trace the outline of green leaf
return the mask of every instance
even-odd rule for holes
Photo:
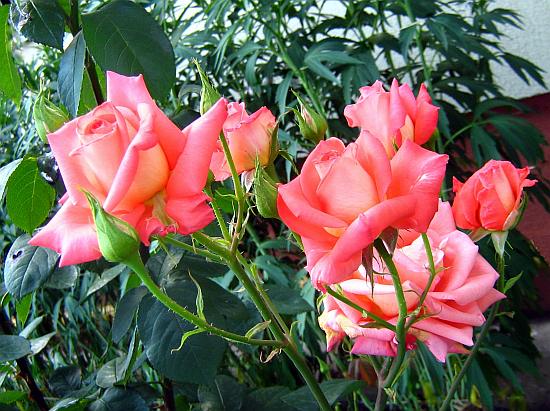
[[[293,76],[293,72],[289,72],[279,84],[277,87],[276,92],[275,100],[278,105],[279,111],[281,115],[285,112],[287,96]]]
[[[6,259],[4,271],[4,279],[6,288],[17,300],[32,292],[42,285],[50,276],[58,259],[58,254],[49,249],[28,245],[29,235],[23,235],[16,239],[9,251]]]
[[[509,291],[522,276],[524,272],[520,272],[519,274],[507,280],[502,291],[505,294]]]
[[[401,50],[401,54],[406,61],[408,57],[409,48],[413,39],[415,36],[417,28],[416,24],[407,27],[401,30],[399,34],[399,42]]]
[[[511,383],[514,388],[522,393],[523,389],[522,386],[515,371],[512,369],[506,360],[506,356],[505,358],[489,348],[481,350],[490,356],[493,362],[500,373],[506,380],[507,382]]]
[[[29,158],[24,159],[12,173],[8,180],[6,200],[8,214],[11,218],[13,223],[25,231],[30,233],[42,223],[48,215],[55,199],[55,191],[44,179],[40,174],[37,164],[36,158]]]
[[[26,397],[27,393],[23,391],[15,391],[11,390],[13,391],[8,391],[0,392],[0,403],[5,404],[10,404],[14,402],[18,401]]]
[[[142,299],[147,293],[147,289],[141,285],[140,287],[134,288],[130,290],[121,298],[116,307],[115,315],[113,321],[111,333],[113,342],[118,343],[129,330],[135,313]]]
[[[58,77],[58,91],[60,98],[72,117],[76,116],[78,111],[83,80],[84,68],[84,62],[86,46],[82,32],[79,32],[73,39],[63,55],[61,59]]]
[[[445,375],[444,370],[442,365],[433,355],[426,346],[425,344],[420,341],[417,341],[418,349],[420,356],[420,358],[424,365],[429,376],[429,380],[431,384],[434,388],[436,393],[439,395],[443,393],[445,388]]]
[[[12,174],[23,160],[24,159],[17,159],[0,168],[0,204],[4,197],[6,187],[8,183],[9,179]]]
[[[52,332],[44,335],[30,340],[31,346],[31,351],[32,355],[35,355],[39,353],[46,347],[50,340],[57,333],[54,331]]]
[[[29,18],[22,28],[22,34],[29,38],[30,40],[62,50],[63,48],[63,39],[65,23],[63,11],[56,0],[28,0],[27,5],[29,14]]]
[[[288,387],[278,386],[272,386],[274,387],[260,388],[247,395],[243,405],[242,411],[255,411],[259,410],[266,411],[296,411],[296,409],[291,405],[285,403],[282,399],[284,396],[290,393],[290,389]]]
[[[26,339],[20,336],[14,335],[5,335],[1,334],[0,337],[0,362],[10,361],[18,359],[26,355],[31,353],[31,347],[30,342]]]
[[[295,315],[304,312],[312,311],[313,307],[306,301],[302,297],[298,290],[276,285],[269,284],[265,286],[267,294],[273,302],[277,310],[282,314]]]
[[[493,402],[492,393],[488,383],[485,377],[477,360],[474,360],[467,371],[467,382],[473,386],[475,386],[479,392],[482,402],[484,406],[491,410],[493,409]]]
[[[58,396],[62,397],[80,388],[82,381],[81,371],[79,367],[71,365],[72,366],[67,366],[56,368],[48,380],[48,384],[51,391]]]
[[[57,289],[61,290],[73,287],[75,284],[79,274],[79,270],[78,266],[72,265],[55,269],[44,285],[49,288]]]
[[[17,318],[21,326],[24,326],[28,317],[32,303],[32,294],[29,294],[16,302],[16,308]]]
[[[82,16],[83,31],[87,46],[93,57],[103,70],[111,70],[124,75],[132,75],[143,74],[147,86],[153,97],[160,100],[165,97],[175,82],[176,76],[175,58],[171,43],[156,21],[139,5],[127,0],[120,0],[108,3],[97,11]]]
[[[217,375],[212,386],[200,386],[198,390],[198,398],[200,402],[200,407],[202,411],[229,411],[240,410],[243,404],[243,400],[245,392],[245,387],[237,382],[231,377],[223,375]]]
[[[356,390],[361,388],[363,385],[363,381],[340,379],[334,379],[320,384],[321,389],[325,395],[329,404],[333,405],[341,398]],[[308,387],[305,386],[282,397],[283,402],[301,411],[315,411],[319,409],[317,403]]]
[[[84,300],[102,288],[110,282],[116,278],[123,272],[127,269],[125,265],[121,264],[115,265],[117,266],[112,267],[104,272],[101,276],[97,277],[91,285],[87,292],[85,296],[82,300]]]
[[[102,388],[109,388],[114,386],[118,382],[123,380],[126,370],[125,364],[126,362],[126,357],[118,357],[109,361],[101,367],[97,373],[95,381],[98,386]]]
[[[227,343],[218,337],[202,333],[189,338],[180,350],[174,351],[180,344],[182,335],[195,327],[167,309],[151,295],[147,295],[141,301],[138,312],[138,329],[147,356],[154,368],[167,377],[176,381],[185,382],[207,384],[211,383],[221,362]],[[195,303],[194,287],[191,281],[187,281],[186,284],[177,284],[165,290],[176,302],[185,307],[193,307]],[[205,307],[207,318],[212,321],[208,314],[208,307]]]
[[[9,27],[8,20],[10,7],[9,5],[0,6],[0,27],[1,31],[0,38],[0,93],[12,100],[18,105],[21,101],[22,92],[21,89],[21,80],[12,57],[12,48],[9,33]],[[0,178],[0,183],[1,185],[2,178]]]
[[[125,411],[129,410],[136,411],[147,411],[150,409],[144,399],[135,391],[130,389],[114,388],[110,388],[105,391],[103,395],[89,406],[89,411]]]
[[[490,159],[500,159],[501,157],[499,152],[495,141],[493,137],[485,131],[482,127],[476,125],[472,127],[471,138],[472,149],[475,157],[476,163],[480,166]]]

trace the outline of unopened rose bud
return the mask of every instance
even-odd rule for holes
[[[279,218],[277,207],[277,198],[278,192],[276,183],[259,164],[256,168],[254,180],[254,193],[257,209],[260,215],[265,218]]]
[[[65,122],[69,121],[68,115],[57,107],[46,98],[43,93],[40,93],[35,102],[33,109],[33,116],[35,127],[40,138],[47,144],[47,134],[54,132],[62,126]]]
[[[200,104],[200,114],[202,115],[208,111],[221,97],[217,90],[212,84],[205,73],[197,60],[195,58],[194,62],[200,77],[202,86]]]
[[[328,126],[326,119],[320,114],[316,112],[313,108],[304,102],[302,98],[296,94],[295,94],[300,105],[300,111],[294,110],[300,131],[305,138],[315,143],[317,143],[323,140]]]
[[[111,262],[124,263],[132,260],[139,252],[140,239],[135,229],[128,223],[106,212],[96,198],[88,192],[84,192],[89,203],[96,229],[100,251],[105,259]]]

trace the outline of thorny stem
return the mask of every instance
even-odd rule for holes
[[[421,310],[423,306],[425,300],[433,282],[437,274],[433,257],[433,254],[429,240],[429,239],[426,233],[422,233],[421,235],[428,260],[430,275],[427,283],[419,299],[417,310]],[[418,317],[418,313],[414,313],[410,318],[406,326],[406,331],[412,326]]]
[[[194,238],[213,252],[218,254],[224,258],[229,267],[235,274],[258,309],[264,320],[270,321],[269,329],[278,342],[279,341],[285,345],[281,348],[294,364],[302,376],[323,411],[332,410],[318,383],[303,357],[299,352],[286,326],[282,329],[281,318],[266,294],[260,291],[260,284],[256,285],[248,275],[242,265],[239,257],[229,251],[221,244],[215,242],[214,240],[202,233],[198,232],[193,234]]]
[[[487,335],[499,309],[500,301],[492,306],[486,321],[479,335],[475,344],[470,352],[466,361],[459,372],[454,379],[445,398],[443,403],[439,409],[439,411],[445,411],[449,406],[459,386],[462,379],[468,370],[474,360],[476,355],[480,348],[483,341]],[[502,290],[503,287],[505,267],[504,256],[498,254],[497,261],[497,266],[500,277],[499,277],[497,289]]]
[[[161,303],[181,317],[201,329],[231,341],[235,342],[262,346],[283,347],[287,344],[283,341],[265,340],[250,338],[224,330],[214,326],[203,319],[184,308],[162,291],[158,285],[154,282],[138,254],[134,257],[126,261],[125,264],[136,273],[143,283],[148,289]]]
[[[379,395],[385,395],[385,389],[391,387],[398,375],[405,357],[406,351],[406,332],[407,306],[399,274],[392,258],[382,240],[378,239],[374,243],[375,247],[391,275],[398,304],[398,309],[399,313],[396,325],[397,353],[391,364],[387,373],[383,373],[382,390],[377,391]],[[385,404],[385,400],[380,402],[377,400],[377,410],[382,410]]]

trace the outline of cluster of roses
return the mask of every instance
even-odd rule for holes
[[[414,312],[430,277],[427,253],[419,233],[427,233],[437,271],[423,303],[428,314],[408,328],[407,345],[419,338],[442,362],[448,352],[464,352],[463,345],[472,345],[473,327],[484,323],[483,311],[504,295],[492,288],[499,274],[478,254],[478,248],[467,234],[457,230],[457,226],[481,234],[491,231],[506,231],[515,224],[523,188],[535,183],[527,179],[528,169],[519,170],[507,162],[490,162],[463,184],[455,180],[456,197],[452,206],[438,199],[448,157],[420,147],[432,137],[437,123],[437,110],[423,86],[416,98],[407,85],[399,86],[395,80],[387,93],[380,82],[362,89],[358,103],[346,107],[345,114],[351,127],[361,127],[359,139],[347,145],[337,138],[321,141],[306,159],[299,176],[287,184],[279,186],[277,205],[280,217],[302,240],[312,282],[321,292],[335,283],[348,300],[393,325],[399,315],[392,277],[375,252],[365,253],[377,237],[389,229],[399,230],[397,245],[393,257],[405,294],[407,309]],[[141,77],[127,77],[107,72],[107,101],[89,113],[69,122],[48,138],[67,188],[60,210],[45,227],[32,238],[31,244],[52,248],[61,254],[60,265],[78,264],[101,257],[91,212],[83,190],[97,198],[105,210],[135,227],[143,243],[148,244],[151,235],[173,232],[188,234],[204,228],[214,217],[204,190],[210,169],[218,181],[229,178],[230,172],[219,138],[220,133],[224,133],[238,173],[253,170],[257,164],[266,165],[270,159],[275,118],[265,106],[249,116],[243,105],[220,99],[202,116],[182,131],[170,121],[152,100]],[[324,300],[325,310],[318,320],[327,335],[328,349],[332,348],[347,335],[354,340],[353,352],[361,354],[395,355],[396,343],[394,332],[388,329],[369,327],[370,317],[328,294]],[[365,254],[369,267],[376,275],[366,275]]]

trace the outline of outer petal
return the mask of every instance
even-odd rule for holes
[[[212,210],[207,204],[208,197],[203,193],[198,194],[181,199],[173,198],[168,198],[166,209],[167,213],[177,222],[178,226],[177,232],[184,235],[190,234],[203,228],[207,225],[215,218]]]
[[[172,171],[167,187],[167,194],[168,198],[174,197],[181,198],[191,194],[197,194],[201,192],[205,185],[207,178],[212,155],[216,148],[216,144],[224,122],[227,116],[227,100],[221,99],[202,116],[193,122],[184,129],[182,139],[184,142],[184,148],[178,159],[175,167]]]
[[[466,183],[462,183],[453,176],[453,192],[456,193],[452,208],[455,221],[457,226],[464,229],[476,229],[482,226],[478,218],[478,213],[479,205],[475,197],[475,187],[476,181],[471,177]]]
[[[82,206],[86,206],[87,202],[83,194],[79,189],[85,188],[97,196],[104,196],[105,193],[97,191],[96,186],[89,180],[88,176],[91,173],[86,173],[85,164],[80,161],[75,161],[75,158],[71,156],[72,152],[80,147],[76,132],[78,119],[74,119],[55,132],[48,134],[48,140],[51,148],[61,172],[69,196],[73,202],[76,202]]]
[[[381,233],[386,228],[392,226],[395,222],[406,219],[415,209],[410,205],[416,202],[415,196],[402,196],[402,197],[385,201],[373,207],[361,214],[346,230],[338,240],[333,250],[319,260],[315,266],[311,268],[310,272],[314,286],[319,289],[323,289],[323,284],[332,284],[348,278],[350,274],[356,270],[360,264],[362,250],[372,243]]]
[[[124,76],[113,72],[108,71],[106,75],[107,79],[107,100],[113,103],[117,106],[123,106],[136,111],[139,104],[146,104],[151,107],[155,117],[154,132],[158,137],[158,141],[162,148],[167,158],[170,168],[174,167],[179,156],[184,146],[185,142],[181,135],[181,132],[156,105],[149,93],[146,86],[142,75],[131,77]]]
[[[278,210],[283,221],[294,231],[301,235],[315,238],[319,240],[326,237],[330,233],[324,228],[345,228],[348,224],[338,218],[323,212],[313,207],[304,196],[300,182],[301,175],[287,184],[278,186]]]
[[[78,264],[95,260],[101,258],[96,232],[94,226],[93,219],[89,208],[81,207],[72,203],[67,201],[45,227],[40,230],[28,243],[32,245],[46,247],[52,249],[61,254],[59,265],[60,267],[74,264]]]
[[[424,102],[419,104],[416,115],[415,122],[414,120],[415,126],[414,138],[416,143],[421,145],[427,142],[430,138],[434,132],[437,126],[438,118],[438,112],[439,108],[427,102]]]
[[[138,109],[140,124],[138,132],[128,147],[104,204],[105,211],[113,212],[117,207],[128,211],[163,189],[169,176],[169,166],[166,158],[158,143],[158,137],[154,130],[155,111],[151,105],[139,104]]]
[[[364,337],[358,337],[353,345],[351,353],[354,354],[374,355],[387,356],[395,356],[395,352],[392,347],[391,342]]]
[[[437,210],[439,201],[439,191],[444,177],[448,156],[437,154],[423,148],[407,139],[391,161],[392,175],[392,182],[388,190],[388,198],[394,198],[405,195],[413,195],[417,199],[414,214],[406,220],[400,222],[401,228],[411,228],[420,232],[425,232],[434,215]]]

